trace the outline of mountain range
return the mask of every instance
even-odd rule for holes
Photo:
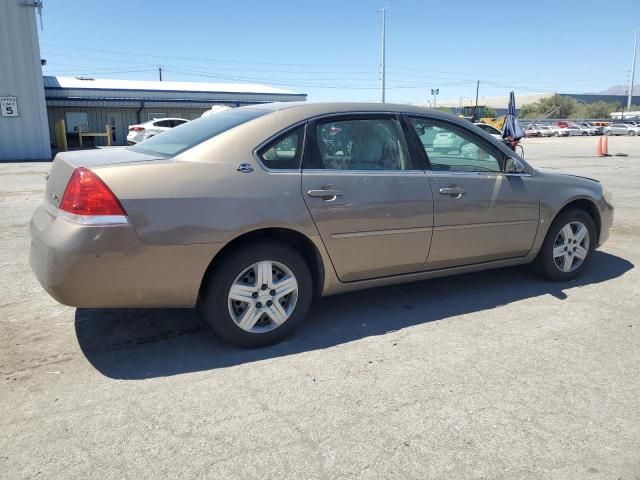
[[[595,94],[606,95],[628,95],[629,85],[617,85],[609,88],[605,90],[595,93]],[[634,96],[640,95],[640,84],[634,84]],[[590,94],[594,94],[592,91]]]

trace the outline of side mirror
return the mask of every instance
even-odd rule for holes
[[[505,161],[505,174],[524,174],[528,173],[519,159],[508,156]]]

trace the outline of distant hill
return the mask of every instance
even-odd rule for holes
[[[592,92],[588,94],[612,95],[628,95],[628,85],[617,85],[607,89],[603,91],[597,92]],[[634,96],[640,94],[640,84],[634,84]]]

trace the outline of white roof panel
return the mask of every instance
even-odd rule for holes
[[[76,77],[54,76],[44,76],[44,88],[87,89],[98,89],[152,91],[208,92],[274,94],[295,95],[296,92],[259,84],[209,83],[195,82],[157,81],[110,79],[86,79]]]

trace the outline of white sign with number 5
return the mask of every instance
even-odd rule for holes
[[[0,108],[1,116],[6,117],[18,117],[19,115],[17,101],[17,97],[13,96],[0,96]]]

